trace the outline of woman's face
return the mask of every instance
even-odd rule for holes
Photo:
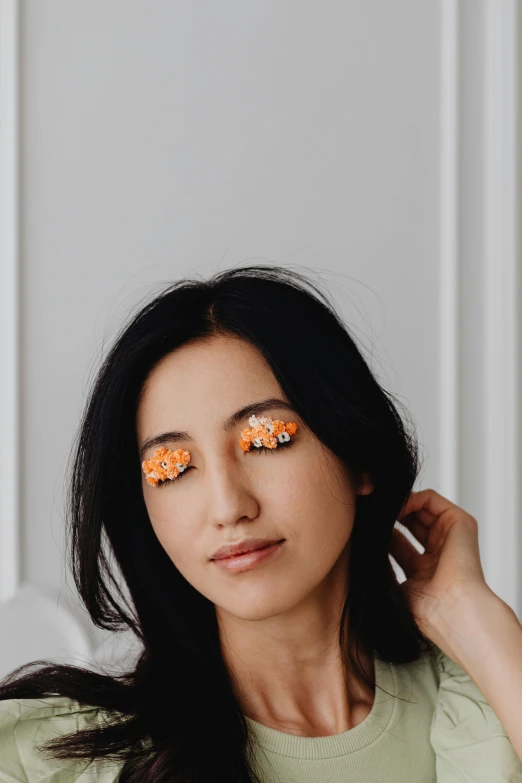
[[[220,336],[175,350],[156,366],[147,381],[137,415],[137,432],[140,449],[148,439],[171,431],[186,431],[190,438],[164,442],[168,449],[186,448],[191,454],[190,466],[176,478],[156,486],[149,485],[142,471],[143,493],[151,524],[162,547],[186,580],[220,609],[243,619],[262,619],[291,609],[337,574],[345,580],[347,575],[349,542],[354,520],[356,495],[372,491],[369,480],[357,486],[342,463],[317,440],[297,414],[276,405],[256,414],[297,423],[298,430],[285,445],[266,452],[253,447],[245,453],[239,444],[242,429],[250,427],[247,416],[224,432],[224,421],[245,405],[271,398],[285,399],[265,358],[250,344],[236,337]],[[284,540],[274,555],[241,572],[225,572],[210,559],[219,546],[249,537]],[[144,450],[141,460],[151,459],[157,445]]]

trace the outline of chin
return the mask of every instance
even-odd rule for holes
[[[273,584],[261,588],[251,585],[249,590],[245,585],[241,591],[241,596],[235,596],[233,601],[215,601],[216,605],[228,613],[243,620],[254,621],[265,620],[291,610],[304,598],[300,591],[292,591],[288,585],[275,591]]]

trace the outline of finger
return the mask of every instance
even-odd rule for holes
[[[428,545],[429,538],[432,530],[434,521],[430,515],[426,516],[422,510],[419,512],[413,512],[397,521],[409,530],[415,537],[425,548],[429,548]]]
[[[452,510],[466,513],[463,509],[432,489],[427,489],[417,492],[412,492],[407,501],[402,509],[398,518],[401,522],[403,517],[415,512],[421,520],[427,525],[431,524],[445,512]]]

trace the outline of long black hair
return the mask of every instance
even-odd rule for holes
[[[359,651],[395,664],[416,661],[431,645],[418,626],[403,595],[388,556],[394,523],[412,489],[419,471],[419,451],[410,417],[401,418],[394,396],[381,387],[327,295],[301,272],[270,265],[252,265],[223,270],[205,281],[191,278],[167,284],[160,294],[140,308],[119,333],[98,372],[91,389],[72,454],[67,501],[67,528],[70,565],[79,594],[95,626],[113,631],[132,630],[140,644],[140,655],[133,670],[112,674],[40,660],[18,667],[0,681],[0,699],[64,696],[108,710],[106,725],[56,738],[46,744],[57,759],[87,758],[120,761],[122,783],[260,783],[254,770],[252,741],[220,650],[215,606],[181,575],[160,544],[152,528],[144,501],[135,422],[137,407],[145,381],[160,359],[186,344],[220,334],[238,336],[256,347],[268,362],[281,389],[310,429],[355,475],[369,471],[375,484],[372,494],[357,496],[348,585],[339,639],[348,667],[367,683],[375,687],[375,680],[360,664]]]

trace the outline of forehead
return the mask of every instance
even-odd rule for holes
[[[219,336],[189,345],[185,345],[163,358],[152,371],[144,386],[137,413],[138,436],[147,435],[149,430],[168,424],[184,430],[197,421],[222,420],[233,411],[250,401],[272,396],[282,396],[280,388],[267,361],[257,349],[245,341],[235,338]]]

